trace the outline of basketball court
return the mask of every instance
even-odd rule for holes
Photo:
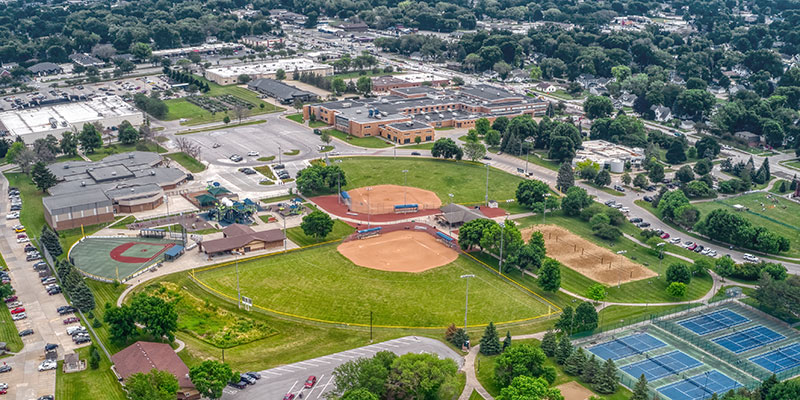
[[[69,258],[75,267],[88,274],[103,279],[117,279],[122,280],[135,273],[150,266],[160,260],[165,252],[170,248],[181,243],[181,241],[156,238],[136,237],[102,238],[87,237],[73,246],[69,253]]]
[[[401,230],[382,234],[364,239],[347,241],[338,246],[337,250],[355,264],[360,266],[384,271],[401,272],[421,272],[453,262],[458,256],[457,251],[443,244],[432,235],[423,231],[407,230]]]

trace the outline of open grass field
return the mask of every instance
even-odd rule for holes
[[[19,333],[11,317],[10,311],[6,308],[3,308],[0,312],[0,341],[5,342],[7,345],[10,352],[19,352],[23,347],[23,343],[19,335]]]
[[[36,237],[40,236],[42,228],[46,223],[44,218],[43,205],[41,200],[44,194],[35,186],[28,175],[21,173],[4,173],[7,179],[10,187],[17,187],[20,192],[20,196],[23,202],[24,207],[20,215],[19,223],[25,226],[29,236]]]
[[[408,145],[401,146],[397,147],[400,148],[410,150],[432,150],[434,143],[432,142],[427,142],[429,143],[424,143]]]
[[[335,246],[323,246],[276,256],[263,258],[238,264],[242,295],[253,298],[254,304],[274,310],[310,318],[357,324],[369,323],[370,312],[374,313],[374,325],[422,327],[444,327],[463,318],[463,297],[466,283],[458,277],[464,274],[473,274],[477,277],[470,282],[470,325],[478,325],[490,322],[505,322],[535,317],[547,313],[547,306],[526,292],[499,279],[493,273],[465,257],[460,257],[453,263],[418,274],[379,271],[354,265],[337,251]],[[197,273],[197,278],[212,287],[230,296],[236,296],[236,276],[233,268],[225,267]]]
[[[98,369],[93,370],[87,367],[85,371],[67,374],[63,373],[62,368],[63,361],[59,361],[56,376],[55,398],[67,400],[92,399],[119,400],[126,400],[125,394],[111,369],[111,362],[101,353],[101,361]],[[89,361],[89,347],[84,347],[78,350],[81,359]]]
[[[715,209],[722,208],[734,212],[733,205],[738,204],[749,208],[749,210],[738,213],[748,220],[755,226],[760,226],[789,239],[791,244],[790,251],[781,254],[787,256],[800,256],[800,205],[791,201],[772,195],[772,199],[768,199],[766,193],[752,193],[729,198],[706,202],[692,203],[701,211],[701,218]]]
[[[185,99],[171,99],[165,101],[169,110],[167,116],[163,119],[168,121],[184,118],[188,120],[183,125],[194,125],[222,121],[226,114],[221,112],[212,115],[209,111],[190,103]],[[215,83],[208,81],[201,77],[195,76],[198,79],[208,82],[210,89],[203,97],[216,97],[228,94],[254,105],[254,107],[249,111],[248,115],[255,115],[268,113],[282,111],[283,109],[272,104],[261,100],[257,94],[247,89],[235,85],[221,86]],[[234,112],[229,112],[229,117],[234,120]]]
[[[176,153],[167,154],[166,157],[170,158],[178,163],[191,173],[197,173],[202,171],[206,169],[205,165],[193,157],[189,155],[184,152],[178,152]]]
[[[136,151],[137,144],[126,145],[119,143],[115,143],[95,150],[95,152],[86,154],[89,159],[93,161],[98,161],[103,159],[110,155],[115,154]],[[147,147],[147,151],[162,153],[166,153],[168,151],[157,143],[147,143],[141,142]]]
[[[336,129],[329,129],[325,131],[331,135],[331,136],[346,142],[354,146],[369,148],[381,148],[392,147],[391,144],[377,137],[362,137],[351,136],[343,132]]]
[[[358,157],[356,158],[342,158],[342,162],[334,164],[343,169],[347,177],[347,185],[342,188],[347,190],[364,186],[386,184],[403,185],[404,175],[401,171],[408,170],[406,185],[432,191],[444,202],[450,202],[449,193],[454,195],[452,201],[458,203],[468,203],[483,202],[485,195],[486,167],[482,164],[465,161],[453,161],[406,157],[393,158],[389,157]],[[517,186],[524,179],[493,168],[489,168],[489,198],[501,202],[514,198]]]
[[[353,233],[356,229],[342,221],[337,219],[334,223],[332,231],[325,238],[319,239],[312,237],[306,235],[300,226],[287,229],[286,234],[288,239],[299,246],[303,247],[328,241],[343,239],[345,237]]]

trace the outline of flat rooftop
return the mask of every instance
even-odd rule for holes
[[[282,69],[289,74],[296,70],[301,72],[305,71],[332,68],[332,66],[315,62],[307,58],[294,58],[290,59],[283,59],[270,62],[237,66],[231,66],[219,68],[213,68],[206,70],[210,73],[225,77],[231,77],[238,76],[243,74],[248,75],[273,74],[277,72],[277,70]]]
[[[107,96],[103,97],[97,97],[87,101],[73,102],[49,106],[28,109],[8,111],[0,113],[0,130],[6,130],[12,135],[18,135],[22,136],[33,133],[48,132],[54,129],[62,128],[66,131],[72,126],[81,126],[85,123],[90,123],[112,117],[127,117],[140,116],[141,112],[122,100],[119,96]],[[55,128],[51,125],[55,123]]]

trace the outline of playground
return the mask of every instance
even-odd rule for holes
[[[418,273],[453,262],[458,256],[457,251],[439,242],[436,237],[424,231],[414,230],[401,230],[377,235],[362,239],[351,240],[339,245],[337,250],[355,264],[364,267],[385,271]]]
[[[173,240],[161,238],[135,237],[100,238],[96,237],[87,237],[78,242],[70,249],[68,257],[77,268],[91,277],[101,280],[112,280],[116,279],[121,281],[141,270],[145,269],[164,258],[164,253],[174,246],[182,244],[180,240]]]
[[[595,281],[608,285],[612,285],[640,280],[657,276],[657,273],[629,259],[623,255],[616,254],[608,249],[597,245],[563,228],[553,225],[539,225],[521,230],[522,238],[527,242],[535,230],[543,233],[547,255],[557,260],[569,268]]]
[[[350,190],[346,192],[349,197],[351,211],[356,213],[387,214],[396,212],[395,206],[416,205],[418,210],[423,210],[434,209],[438,210],[441,206],[441,201],[434,192],[413,187],[409,187],[394,185],[375,185],[377,186],[363,187]]]

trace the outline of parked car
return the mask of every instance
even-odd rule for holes
[[[74,338],[73,340],[75,344],[81,344],[89,342],[91,342],[91,337],[90,339],[87,335],[86,337]]]
[[[689,250],[694,251],[695,247],[696,249],[698,245],[696,244],[692,244],[686,248]]]
[[[62,288],[57,286],[52,288],[47,289],[48,296],[49,295],[54,295],[62,293]]]
[[[57,308],[57,312],[61,315],[69,314],[74,312],[75,310],[75,308],[71,306],[61,306]]]
[[[79,318],[75,317],[70,317],[65,319],[64,318],[63,323],[66,325],[79,322]]]
[[[702,245],[696,245],[696,247],[692,250],[697,253],[701,252],[704,248],[704,246]]]
[[[305,382],[304,387],[307,388],[314,388],[312,387],[316,384],[317,380],[316,376],[312,376],[314,375],[310,376],[309,376]]]
[[[234,381],[236,382],[231,381],[233,382],[229,382],[229,386],[233,387],[240,390],[244,389],[248,386],[246,384],[240,381]]]
[[[18,298],[18,296],[14,295],[12,295],[8,297],[4,300],[4,302],[9,303],[16,301]]]
[[[257,380],[261,379],[261,374],[258,372],[246,372],[246,374],[253,378]]]
[[[650,226],[650,223],[646,222],[642,222],[637,225],[640,228],[645,228]]]
[[[244,373],[241,373],[240,376],[240,381],[250,385],[254,385],[256,382],[256,380],[248,375]]]
[[[25,248],[24,246],[24,251],[26,252],[30,252],[37,251],[36,247],[31,244],[26,244]]]
[[[6,364],[1,366],[0,367],[0,373],[4,373],[9,372],[13,369],[12,368],[10,365]]]
[[[14,321],[18,321],[20,320],[28,318],[25,312],[13,315],[12,316],[12,320]]]
[[[59,345],[58,344],[48,343],[45,346],[45,351],[48,351],[53,350],[59,347]]]
[[[54,400],[54,396],[52,395],[45,395],[40,397],[36,400]]]
[[[283,398],[283,400],[293,400],[295,397],[295,395],[291,393],[287,393]]]
[[[30,242],[30,239],[28,237],[24,237],[22,238],[18,238],[16,241],[21,244],[22,243],[26,243]]]
[[[625,192],[625,190],[622,186],[618,185],[614,185],[614,190],[616,190],[620,192]]]
[[[649,196],[645,196],[644,195],[643,200],[647,202],[651,202],[653,201],[653,197]]]
[[[247,153],[248,156],[253,157],[257,157],[259,156],[259,152],[257,151],[251,151]]]
[[[24,307],[18,307],[11,310],[11,314],[17,314],[26,312]]]
[[[271,167],[275,170],[284,169],[285,169],[285,165],[281,164],[277,164]]]
[[[759,258],[751,254],[747,253],[746,252],[743,256],[743,258],[744,260],[749,262],[756,263],[759,261]]]
[[[7,303],[7,307],[10,309],[12,309],[17,308],[22,306],[22,303],[19,301],[13,301],[15,302]]]
[[[19,332],[19,336],[22,337],[30,335],[34,333],[33,329],[26,329],[24,330]]]
[[[414,151],[410,153],[412,154],[411,155],[415,156],[419,156],[422,154],[416,151]]]
[[[40,254],[37,252],[35,253],[26,255],[26,261],[30,262],[31,261],[39,260],[42,258]]]
[[[234,154],[229,157],[230,160],[235,162],[239,162],[243,160],[243,159],[244,158],[237,154]]]
[[[668,239],[670,236],[670,234],[665,232],[663,233],[662,233],[660,237],[662,238],[660,239]]]
[[[10,212],[12,213],[8,213],[6,217],[7,220],[18,219],[19,217],[19,213],[17,212]]]
[[[643,219],[638,217],[634,217],[629,219],[629,222],[634,223],[639,223],[643,221]]]

